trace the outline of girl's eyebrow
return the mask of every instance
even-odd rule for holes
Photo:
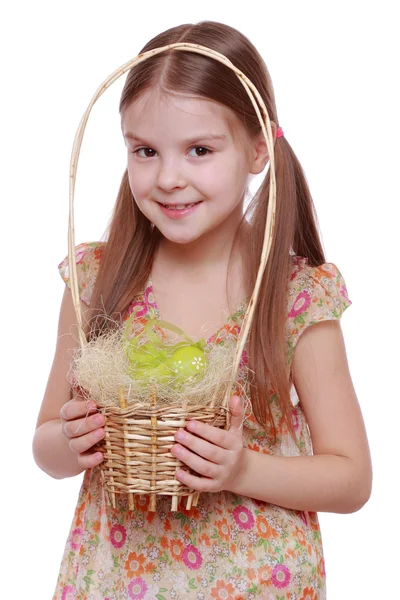
[[[194,137],[183,140],[182,141],[183,144],[193,144],[199,141],[204,141],[208,140],[212,141],[223,140],[225,141],[228,140],[228,136],[224,134],[214,134],[209,133],[205,134],[195,135]],[[141,143],[146,144],[147,142],[132,132],[128,132],[124,134],[124,139],[131,139],[137,142]]]

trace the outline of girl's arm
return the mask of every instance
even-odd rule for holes
[[[61,306],[58,329],[57,344],[54,359],[39,414],[33,441],[33,453],[35,461],[40,468],[51,476],[58,479],[74,476],[85,470],[80,463],[78,454],[71,449],[68,438],[63,434],[63,424],[60,418],[60,410],[71,398],[71,388],[67,379],[71,358],[71,352],[77,345],[76,315],[73,307],[72,298],[70,291],[66,286]],[[83,316],[88,307],[82,304]]]
[[[344,342],[339,321],[326,321],[308,328],[300,338],[295,351],[293,366],[293,380],[310,429],[314,455],[290,458],[265,455],[247,451],[245,461],[246,465],[241,478],[237,480],[233,491],[287,507],[302,510],[350,513],[360,509],[370,497],[372,482],[372,470],[369,449],[363,420],[349,370]]]
[[[281,457],[243,449],[241,428],[234,425],[233,431],[225,432],[197,423],[193,426],[197,437],[185,432],[185,441],[179,441],[184,446],[207,459],[196,459],[193,453],[185,449],[178,456],[187,464],[205,476],[199,478],[180,472],[179,479],[201,491],[222,489],[296,510],[350,513],[359,510],[370,497],[372,481],[371,459],[363,420],[349,370],[343,337],[339,321],[324,321],[307,328],[298,341],[293,360],[293,380],[310,429],[314,456]]]

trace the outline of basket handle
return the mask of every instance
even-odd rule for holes
[[[170,50],[177,50],[195,52],[215,59],[234,71],[248,94],[257,115],[267,145],[270,162],[270,184],[268,209],[262,251],[255,286],[246,311],[240,333],[237,342],[236,352],[229,385],[224,401],[227,407],[240,362],[241,357],[250,328],[273,238],[276,208],[276,186],[274,148],[274,143],[269,115],[263,100],[257,89],[244,73],[237,68],[231,61],[222,54],[202,45],[181,42],[153,49],[139,55],[123,65],[113,73],[103,82],[94,95],[80,122],[74,141],[70,165],[68,248],[68,254],[70,269],[70,280],[73,303],[77,319],[79,341],[82,348],[88,343],[82,325],[82,315],[79,292],[75,252],[74,209],[74,195],[76,174],[80,149],[82,144],[83,134],[93,105],[112,83],[134,66],[155,55]]]

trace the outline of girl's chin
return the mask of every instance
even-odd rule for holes
[[[159,221],[153,221],[154,224],[160,232],[165,240],[173,244],[186,245],[196,242],[204,236],[207,236],[214,228],[210,223],[206,224],[202,224],[198,221],[196,222],[188,223],[183,226],[183,222],[176,226],[175,226]]]
[[[165,228],[160,228],[160,232],[167,241],[174,244],[183,245],[189,244],[196,241],[204,235],[200,232],[196,233],[192,232],[183,233],[183,232],[179,235],[173,233],[164,229]]]

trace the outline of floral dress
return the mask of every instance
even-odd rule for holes
[[[126,495],[117,496],[117,508],[108,506],[101,483],[99,466],[85,471],[76,507],[62,560],[53,600],[204,600],[209,599],[232,600],[322,600],[326,599],[324,557],[317,513],[290,509],[227,492],[200,494],[198,505],[187,511],[182,501],[177,512],[170,512],[170,498],[158,497],[156,512],[148,511],[148,496],[137,498],[134,510],[129,510]],[[310,325],[320,321],[338,319],[350,304],[344,279],[336,266],[330,262],[313,268],[304,257],[292,256],[292,270],[288,288],[286,337],[291,361],[296,343],[303,331]],[[309,429],[295,390],[292,385],[293,421],[298,443],[294,443],[278,410],[274,408],[277,427],[276,443],[269,439],[264,430],[251,415],[244,423],[244,443],[250,450],[283,456],[310,455],[312,451]],[[77,245],[76,252],[80,297],[88,306],[101,259],[103,243],[93,242]],[[144,319],[159,317],[150,279],[145,290],[134,299],[128,312]],[[242,306],[208,342],[219,344],[238,337],[246,306]],[[68,258],[59,264],[59,271],[66,284],[70,286]]]

